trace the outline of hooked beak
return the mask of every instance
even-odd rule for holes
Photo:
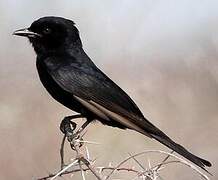
[[[43,36],[39,34],[31,31],[27,28],[23,28],[25,29],[20,29],[13,32],[13,35],[22,36],[32,38],[41,37]]]

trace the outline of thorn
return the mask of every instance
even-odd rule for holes
[[[86,156],[88,160],[91,160],[89,151],[87,146],[85,146],[86,152]]]
[[[99,174],[101,174],[103,169],[103,167],[99,167]]]
[[[113,167],[112,164],[112,162],[109,162],[109,166],[108,164],[109,167]]]
[[[99,145],[101,144],[96,142],[90,141],[86,141],[78,139],[77,139],[74,141],[79,143],[83,143],[92,144]]]
[[[81,171],[82,179],[85,180],[87,180],[85,178],[85,174],[82,168],[81,167]]]
[[[158,169],[155,168],[155,171],[158,172],[163,169],[165,169],[165,167],[161,166],[163,167],[161,167]]]
[[[148,166],[150,170],[152,168],[151,163],[149,157],[148,160]]]
[[[93,159],[95,160],[90,160],[90,164],[93,165],[96,163],[97,158]]]

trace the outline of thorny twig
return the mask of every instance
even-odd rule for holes
[[[100,176],[95,169],[91,164],[87,158],[85,157],[81,151],[79,146],[77,144],[75,147],[76,154],[77,152],[77,157],[79,161],[81,172],[83,172],[83,167],[82,169],[81,162],[85,163],[83,164],[86,165],[89,170],[93,173],[98,180],[101,180],[101,177]],[[83,175],[84,177],[84,174]]]
[[[158,153],[163,154],[174,157],[174,158],[178,159],[178,162],[183,164],[189,167],[196,172],[202,177],[207,180],[209,180],[209,177],[203,173],[192,164],[185,160],[175,155],[174,154],[159,150],[148,150],[140,153],[138,153],[127,158],[119,163],[114,169],[107,177],[106,180],[110,178],[109,177],[113,174],[113,172],[117,170],[117,168],[118,168],[129,160],[133,158],[134,157],[149,153]],[[157,167],[156,165],[155,167]]]
[[[167,157],[166,155],[166,159],[165,157],[162,162],[157,166],[156,170],[159,170],[164,163],[165,162],[170,158],[170,155],[168,155]],[[174,150],[173,152],[172,150],[170,154],[173,154]]]
[[[81,172],[81,173],[83,180],[85,180],[85,175],[82,167],[82,163],[93,173],[98,180],[101,180],[101,178],[99,174],[96,171],[87,158],[85,157],[80,148],[83,144],[85,141],[82,139],[86,132],[83,134],[81,134],[85,128],[89,123],[89,121],[87,121],[74,133],[72,133],[74,129],[73,130],[71,129],[68,131],[66,131],[66,136],[68,140],[70,143],[72,149],[76,151],[76,160],[78,161]],[[68,126],[64,125],[67,127],[70,127]]]
[[[97,168],[92,167],[90,170],[90,168],[87,167],[82,169],[84,171],[91,171],[91,169],[97,169],[99,172],[103,173],[103,171],[107,170],[111,170],[110,174],[105,178],[101,178],[99,175],[99,180],[109,179],[114,172],[117,171],[123,171],[136,173],[137,176],[135,177],[141,177],[147,173],[150,173],[152,169],[157,171],[158,170],[160,169],[160,166],[166,165],[174,163],[181,163],[186,165],[190,167],[204,178],[204,179],[209,180],[209,179],[206,175],[201,172],[196,168],[195,167],[193,168],[191,164],[176,156],[166,152],[157,150],[149,150],[147,151],[133,155],[127,158],[118,164],[118,166],[114,167],[95,167]],[[165,161],[163,161],[160,163],[152,167],[151,168],[151,169],[147,169],[146,171],[142,171],[136,170],[133,168],[119,167],[134,157],[142,155],[149,153],[157,153],[166,154],[175,158],[179,160]],[[57,174],[56,173],[56,177],[60,175],[72,174],[76,172],[81,172],[81,170],[79,167],[78,169],[78,164],[77,164],[73,162],[74,167],[77,167],[71,170],[68,171],[68,169],[73,166],[70,164],[72,166],[67,167]],[[46,180],[55,176],[54,174],[51,174],[43,178],[37,179],[40,180]],[[98,173],[95,171],[94,171],[94,172]]]
[[[83,143],[98,144],[91,141],[84,141],[82,138],[86,132],[82,134],[83,130],[88,124],[86,121],[81,128],[74,133],[66,133],[62,142],[62,151],[60,151],[61,157],[61,165],[62,163],[61,169],[58,173],[49,175],[42,178],[38,178],[38,180],[55,180],[59,176],[63,175],[72,174],[76,172],[81,172],[82,179],[85,180],[85,171],[91,171],[94,176],[99,180],[106,180],[110,179],[113,174],[117,171],[123,171],[135,173],[136,175],[134,179],[138,178],[146,180],[157,180],[157,178],[161,178],[159,174],[161,167],[169,164],[176,163],[180,163],[185,165],[189,167],[196,172],[202,177],[206,180],[209,180],[209,178],[199,170],[195,166],[179,157],[171,153],[166,152],[158,150],[149,150],[139,153],[132,155],[129,152],[129,157],[120,162],[117,166],[113,167],[114,166],[102,167],[94,167],[93,161],[91,161],[88,149],[86,148],[86,154],[81,150],[81,146]],[[162,162],[154,166],[148,165],[152,167],[147,168],[142,165],[136,158],[138,156],[147,154],[149,153],[158,153],[168,155]],[[63,148],[66,137],[68,140],[72,148],[76,153],[76,157],[73,162],[68,165],[64,168],[64,159],[63,161],[64,153]],[[128,168],[123,165],[131,159],[132,159],[140,166],[142,170],[137,170],[132,167]],[[103,175],[105,170],[110,170],[111,171],[107,176]],[[176,160],[167,161],[170,157],[174,157]],[[70,170],[68,169],[73,168]]]

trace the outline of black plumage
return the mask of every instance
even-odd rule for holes
[[[211,163],[192,154],[183,147],[173,141],[165,134],[146,119],[137,106],[129,96],[94,64],[84,51],[82,47],[82,43],[79,36],[79,32],[75,26],[73,21],[59,17],[43,17],[38,20],[33,22],[29,28],[16,31],[13,34],[28,37],[37,55],[37,59],[36,63],[40,79],[44,86],[51,95],[52,97],[65,106],[81,114],[89,120],[92,121],[96,119],[107,125],[117,127],[124,129],[128,128],[139,132],[151,138],[153,138],[191,161],[206,171],[205,166],[211,166]]]

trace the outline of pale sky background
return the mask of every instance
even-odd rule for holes
[[[209,160],[213,163],[213,167],[208,170],[215,175],[210,179],[217,179],[218,147],[218,16],[218,1],[212,0],[158,0],[154,1],[148,0],[105,0],[80,1],[70,0],[54,1],[0,0],[0,85],[1,89],[0,98],[0,135],[1,139],[0,148],[0,170],[1,179],[7,180],[12,179],[20,180],[38,178],[59,169],[59,148],[62,136],[59,130],[59,123],[64,116],[72,114],[72,112],[53,100],[42,86],[39,80],[35,66],[35,54],[27,39],[11,36],[14,30],[30,26],[32,22],[40,17],[50,15],[61,16],[73,20],[79,29],[84,48],[88,54],[96,64],[100,68],[130,95],[147,118],[174,139],[195,154]],[[168,150],[159,143],[132,131],[124,131],[114,128],[107,127],[97,123],[89,127],[86,139],[101,143],[100,146],[89,146],[92,157],[98,157],[97,164],[103,166],[110,162],[117,163],[126,157],[128,152],[135,153],[150,149],[161,149]],[[186,167],[179,165],[171,165],[163,170],[161,174],[164,180],[183,180],[200,179],[200,177]],[[67,177],[64,179],[81,179],[80,175],[76,175],[72,178]],[[68,163],[73,153],[68,149]],[[147,157],[142,157],[141,161],[147,164]],[[148,157],[155,161],[157,156],[158,155]]]

